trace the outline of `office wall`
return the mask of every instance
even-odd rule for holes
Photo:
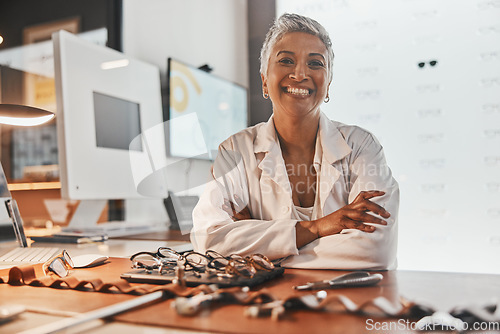
[[[214,68],[213,73],[224,78],[234,81],[248,88],[247,8],[245,0],[189,0],[185,1],[169,0],[123,0],[123,51],[127,54],[159,66],[163,74],[166,70],[166,62],[168,57],[174,57],[191,65],[199,66],[207,63]]]
[[[248,51],[247,6],[246,0],[215,0],[211,1],[199,0],[180,1],[176,0],[123,0],[123,49],[124,53],[160,67],[163,88],[166,80],[167,58],[172,57],[197,67],[208,63],[213,69],[213,74],[248,87]],[[168,179],[168,188],[176,192],[187,190],[192,193],[199,193],[202,189],[191,189],[205,183],[209,176],[211,163],[206,161],[169,159],[170,169],[172,177]]]
[[[500,7],[498,1],[480,0],[461,1],[445,0],[392,0],[374,1],[368,0],[314,1],[277,0],[277,14],[296,12],[315,18],[325,26],[331,35],[336,55],[330,94],[333,100],[322,108],[330,118],[347,123],[359,125],[373,132],[384,146],[387,159],[401,188],[399,259],[400,268],[406,269],[500,273],[500,151]]]

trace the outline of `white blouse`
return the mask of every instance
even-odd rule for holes
[[[295,206],[296,211],[297,210],[300,222],[301,221],[310,221],[312,220],[313,208],[315,207],[311,207],[305,208],[299,206]]]

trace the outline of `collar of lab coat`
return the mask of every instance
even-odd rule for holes
[[[339,130],[336,122],[332,122],[326,115],[320,112],[319,133],[323,155],[324,162],[332,164],[348,155],[352,151],[350,147]],[[254,145],[254,153],[258,153],[262,152],[266,153],[266,158],[264,160],[270,155],[279,154],[281,157],[281,152],[276,134],[273,114],[268,121],[264,125],[259,132]]]
[[[319,189],[318,187],[320,207],[319,210],[315,210],[314,216],[321,215],[326,200],[329,195],[334,184],[342,173],[334,167],[334,163],[340,160],[346,156],[352,151],[350,147],[339,130],[336,122],[332,122],[326,115],[320,113],[319,129],[318,133],[322,150],[321,167],[321,171],[319,177]],[[268,122],[262,126],[255,140],[254,149],[254,154],[265,153],[258,166],[262,171],[263,174],[270,178],[289,194],[291,200],[292,196],[291,187],[287,174],[278,139],[276,133],[273,115]]]

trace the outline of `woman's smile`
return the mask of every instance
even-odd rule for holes
[[[313,90],[308,88],[304,88],[287,86],[288,87],[283,87],[282,90],[286,93],[290,94],[291,96],[296,97],[302,98],[309,97],[312,93]]]

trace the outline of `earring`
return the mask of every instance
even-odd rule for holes
[[[324,101],[324,103],[328,103],[330,100],[330,99],[329,95],[327,95]]]
[[[266,100],[267,99],[269,98],[269,94],[265,92],[263,92],[263,96]]]

